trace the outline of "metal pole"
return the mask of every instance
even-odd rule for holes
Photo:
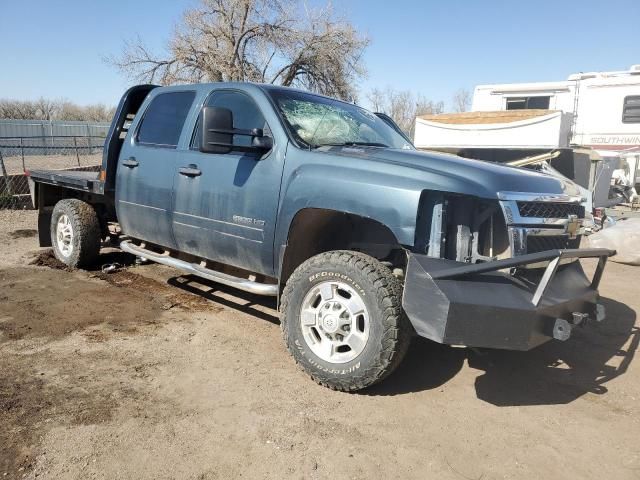
[[[11,185],[11,181],[8,175],[2,154],[2,152],[0,149],[0,166],[4,179],[5,179],[6,189],[7,192],[9,197],[13,196]]]
[[[93,152],[91,140],[91,130],[88,122],[86,123],[87,135],[87,142],[89,147],[88,154],[92,156]]]
[[[48,155],[47,142],[47,136],[45,128],[45,124],[43,120],[41,123],[42,139],[42,144],[44,148],[44,155]]]
[[[26,169],[25,163],[24,146],[23,141],[23,137],[20,137],[20,141],[21,157],[23,169],[24,172]]]
[[[52,148],[52,155],[56,155],[57,151],[54,147],[55,147],[54,133],[53,128],[53,121],[49,119],[49,127],[50,141],[50,145]]]
[[[80,167],[80,159],[78,149],[77,141],[77,137],[75,135],[74,138],[74,143],[75,151],[77,159],[78,167]]]

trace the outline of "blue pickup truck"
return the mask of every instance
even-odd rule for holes
[[[442,154],[417,151],[389,118],[342,101],[294,89],[247,83],[219,83],[162,87],[139,84],[122,96],[108,135],[99,172],[30,171],[29,176],[32,199],[37,210],[41,246],[52,246],[57,258],[71,267],[84,267],[97,260],[102,241],[117,232],[122,251],[255,294],[277,296],[285,344],[297,363],[317,382],[335,390],[356,391],[383,380],[400,363],[414,334],[449,345],[528,350],[551,339],[568,340],[573,329],[605,317],[596,292],[610,250],[579,248],[585,212],[577,185],[542,173]],[[587,257],[599,259],[595,274],[588,279],[578,260]]]

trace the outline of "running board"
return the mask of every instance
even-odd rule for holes
[[[143,257],[154,262],[166,265],[212,281],[258,295],[269,296],[277,296],[278,292],[278,286],[274,284],[266,284],[257,282],[247,279],[237,277],[203,267],[199,265],[173,258],[166,254],[160,254],[135,245],[130,241],[127,240],[120,243],[120,248],[124,251],[140,257]]]

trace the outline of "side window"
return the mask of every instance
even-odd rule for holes
[[[529,97],[511,97],[506,99],[506,110],[534,109],[549,109],[550,101],[551,96],[533,96]]]
[[[189,91],[182,91],[160,94],[154,98],[145,113],[137,134],[137,143],[144,145],[150,145],[171,148],[176,148],[187,115],[195,97],[195,92]]]
[[[263,129],[266,136],[271,134],[269,128],[260,110],[251,97],[243,93],[232,91],[220,91],[213,92],[207,100],[206,105],[225,108],[231,110],[233,117],[233,124],[234,128],[246,130],[257,128]],[[234,135],[233,141],[234,149],[243,150],[243,147],[250,147],[252,140],[251,136],[241,135]],[[191,149],[198,149],[202,135],[200,118],[199,118],[192,140]]]
[[[628,96],[624,98],[623,108],[622,123],[640,123],[640,96]]]

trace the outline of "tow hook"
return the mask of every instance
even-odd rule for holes
[[[561,341],[565,341],[569,339],[571,334],[572,326],[566,319],[557,318],[554,325],[553,332],[553,338]]]
[[[553,330],[553,338],[561,341],[565,341],[569,339],[573,328],[586,322],[589,317],[589,314],[580,312],[572,312],[572,318],[570,322],[564,319],[558,318],[556,319]],[[603,306],[598,303],[596,313],[596,321],[600,322],[603,320],[605,315]]]
[[[588,314],[579,312],[573,312],[572,315],[572,321],[573,325],[579,325],[583,323],[589,316]]]

